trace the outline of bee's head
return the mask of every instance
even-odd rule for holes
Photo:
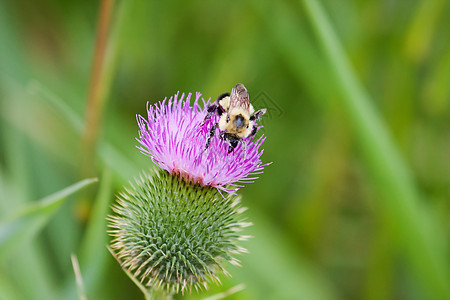
[[[249,116],[248,112],[247,112],[241,108],[234,108],[228,113],[227,120],[228,126],[234,129],[235,132],[238,133],[243,131],[247,129],[249,125]]]
[[[235,116],[234,121],[233,121],[236,127],[236,128],[240,128],[244,126],[245,124],[245,120],[243,116],[241,115],[243,114],[239,114]]]

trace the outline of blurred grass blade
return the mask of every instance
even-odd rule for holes
[[[338,99],[353,128],[362,148],[369,171],[375,182],[380,198],[378,204],[381,211],[386,217],[395,239],[416,276],[423,285],[424,289],[432,299],[450,299],[450,294],[446,269],[447,265],[442,244],[445,239],[443,234],[431,220],[421,205],[419,197],[410,172],[394,144],[389,132],[377,113],[370,98],[359,82],[344,52],[336,35],[319,2],[314,0],[304,0],[303,3],[333,74],[341,95]]]
[[[92,179],[86,179],[72,185],[56,193],[46,197],[34,203],[28,205],[18,214],[0,223],[0,257],[6,251],[22,240],[28,240],[42,228],[61,205],[67,197],[97,180],[96,177]]]
[[[85,295],[85,290],[82,277],[80,268],[78,260],[75,254],[72,254],[71,257],[72,264],[76,280],[77,287],[78,291],[79,299],[82,300],[87,300],[86,293]]]
[[[83,268],[86,280],[86,287],[88,294],[99,285],[99,280],[105,277],[103,273],[106,265],[106,260],[109,256],[105,248],[108,242],[106,218],[108,214],[110,204],[113,198],[113,179],[112,172],[106,168],[102,175],[98,196],[96,198],[82,244],[81,248],[80,257],[81,264]]]
[[[95,263],[98,259],[95,254],[99,252],[106,252],[104,248],[108,241],[107,235],[105,233],[107,230],[106,219],[111,201],[113,197],[112,190],[112,174],[110,170],[106,169],[102,173],[100,189],[93,208],[82,244],[80,260],[84,263],[91,265],[91,263]]]
[[[245,289],[245,285],[243,284],[239,284],[224,292],[220,293],[214,295],[203,299],[204,300],[217,300],[224,299],[229,296],[241,291]]]
[[[105,58],[107,50],[111,19],[112,13],[114,9],[114,0],[101,0],[100,4],[94,53],[94,56],[91,69],[90,83],[85,116],[85,124],[82,143],[83,148],[81,170],[83,175],[94,173],[93,162],[95,155],[96,142],[98,141],[98,137],[102,115],[106,99],[102,97],[101,93],[105,75],[104,74]]]

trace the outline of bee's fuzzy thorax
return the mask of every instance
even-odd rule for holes
[[[219,122],[219,129],[235,135],[241,138],[244,138],[250,135],[253,127],[253,122],[250,121],[250,116],[249,112],[244,109],[240,107],[234,107],[229,113],[225,113],[220,117]],[[237,127],[234,121],[237,117],[241,115],[244,121],[244,126],[240,127]]]
[[[230,104],[230,96],[226,96],[228,97],[225,97],[219,101],[219,103],[225,110],[226,112],[229,108]]]

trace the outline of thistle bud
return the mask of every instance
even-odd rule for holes
[[[163,170],[149,174],[144,174],[132,185],[119,195],[113,210],[116,214],[109,217],[113,239],[111,247],[122,266],[144,285],[164,290],[170,293],[207,287],[207,281],[219,281],[218,272],[228,274],[224,267],[224,261],[239,265],[235,255],[246,251],[238,245],[238,241],[247,239],[239,233],[248,223],[244,222],[240,214],[246,209],[239,207],[239,197],[232,195],[223,198],[215,188],[202,186],[188,182]]]

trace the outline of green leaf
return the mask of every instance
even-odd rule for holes
[[[0,256],[10,249],[16,244],[24,240],[29,239],[35,235],[48,222],[50,218],[57,210],[68,196],[76,192],[90,184],[98,180],[95,178],[80,181],[62,190],[24,207],[20,213],[5,220],[0,223]]]

